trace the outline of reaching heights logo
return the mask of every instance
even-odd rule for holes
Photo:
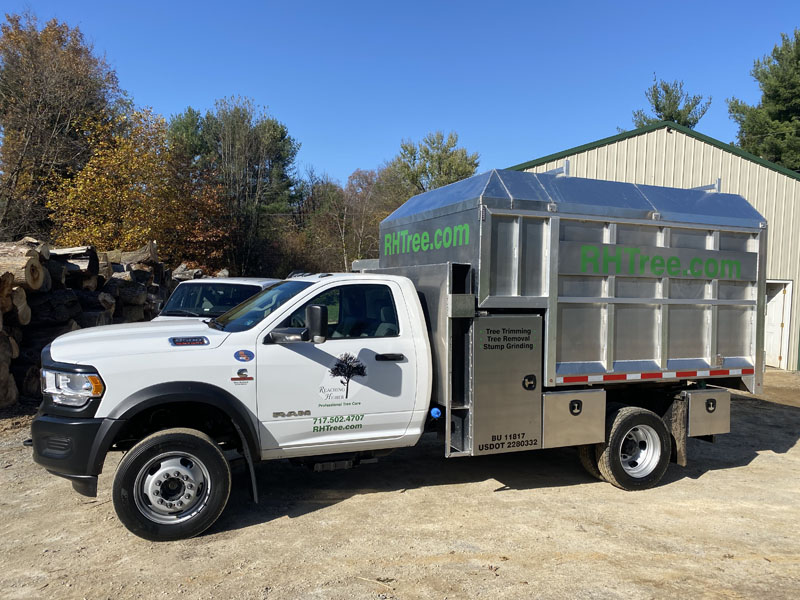
[[[367,373],[366,366],[353,355],[348,353],[344,353],[338,357],[337,362],[329,371],[330,376],[334,378],[341,378],[340,383],[345,386],[345,399],[347,399],[349,394],[349,386],[350,380],[354,377],[366,377]]]

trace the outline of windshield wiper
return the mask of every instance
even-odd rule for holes
[[[185,316],[200,317],[201,315],[197,313],[188,310],[182,309],[172,309],[160,313],[165,316],[181,316],[181,315]]]
[[[213,328],[219,330],[224,331],[224,326],[218,322],[214,317],[210,319],[202,321],[207,324],[210,328]]]

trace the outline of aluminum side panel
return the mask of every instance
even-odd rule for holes
[[[542,420],[541,387],[542,341],[542,317],[537,315],[523,316],[489,316],[475,319],[472,327],[473,343],[472,372],[473,379],[472,424],[473,438],[472,455],[480,455],[537,449],[541,447]]]

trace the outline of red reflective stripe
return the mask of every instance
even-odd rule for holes
[[[662,373],[642,373],[641,375],[641,379],[659,379],[663,377]]]
[[[588,376],[565,376],[563,379],[564,383],[569,383],[588,382]]]
[[[633,380],[637,375],[640,380],[661,379],[665,376],[663,372],[650,373],[607,374],[602,376],[602,381],[620,381]],[[590,376],[568,376],[561,378],[560,382],[567,383],[583,383],[588,382]],[[698,376],[698,371],[678,371],[674,374],[676,378],[693,378]],[[730,370],[725,369],[719,370],[710,370],[708,376],[721,376],[730,375]],[[754,374],[754,368],[742,369],[742,375],[747,375]]]
[[[604,375],[603,378],[604,381],[615,381],[624,380],[628,379],[626,374],[610,374],[608,375]]]

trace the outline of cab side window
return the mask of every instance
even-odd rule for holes
[[[305,310],[308,305],[322,305],[328,307],[328,338],[335,339],[390,337],[399,335],[399,327],[397,315],[391,291],[388,286],[377,284],[342,285],[320,293],[295,311],[280,325],[284,327],[305,327]]]

